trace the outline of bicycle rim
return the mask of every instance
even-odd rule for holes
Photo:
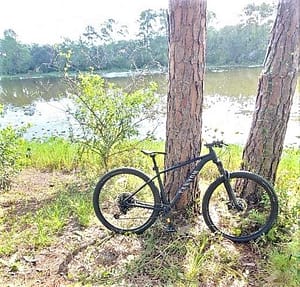
[[[257,175],[246,172],[231,173],[230,182],[231,187],[235,194],[239,207],[229,200],[228,194],[224,185],[225,179],[221,178],[212,184],[209,188],[203,200],[203,215],[206,223],[211,230],[215,232],[220,232],[224,237],[237,242],[246,242],[255,239],[264,233],[268,232],[277,216],[278,208],[277,198],[272,188],[264,179]]]
[[[134,232],[138,233],[142,232],[152,224],[156,220],[158,212],[155,208],[158,201],[158,195],[153,185],[147,184],[148,178],[142,173],[133,169],[121,169],[112,172],[101,180],[100,181],[96,188],[94,196],[94,206],[96,214],[102,223],[108,228],[113,231],[122,233],[127,232]]]

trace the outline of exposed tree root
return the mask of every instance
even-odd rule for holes
[[[72,251],[67,254],[65,258],[61,263],[59,266],[57,273],[63,276],[67,276],[69,267],[68,267],[71,262],[72,262],[73,258],[90,246],[95,245],[98,241],[98,239],[93,239],[86,242],[84,243],[79,246]],[[103,244],[106,240],[107,241],[113,237],[113,235],[102,235],[104,236],[99,238],[102,239],[98,244],[99,245]]]

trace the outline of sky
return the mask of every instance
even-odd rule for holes
[[[148,9],[168,9],[168,0],[64,0],[0,0],[0,38],[3,38],[3,32],[7,29],[11,29],[15,31],[20,42],[28,44],[32,43],[45,44],[52,44],[62,42],[65,37],[77,41],[88,25],[94,26],[95,28],[108,19],[112,18],[122,25],[127,25],[130,31],[134,31],[137,26],[137,21],[141,12]],[[244,6],[249,3],[253,2],[260,4],[263,0],[206,0],[208,9],[215,12],[220,26],[232,24],[236,24]],[[265,2],[270,3],[275,0],[264,0]]]

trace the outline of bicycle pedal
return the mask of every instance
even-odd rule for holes
[[[172,233],[176,232],[176,230],[174,226],[175,225],[169,224],[166,226],[166,232],[168,233]]]

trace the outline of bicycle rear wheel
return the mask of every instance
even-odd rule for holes
[[[96,186],[93,196],[93,205],[96,216],[104,226],[113,231],[119,233],[132,232],[137,233],[141,233],[152,225],[158,216],[159,212],[159,208],[158,208],[160,201],[159,193],[153,182],[151,182],[148,176],[140,171],[130,168],[122,168],[111,171],[102,177]]]
[[[220,233],[225,237],[236,242],[247,242],[257,238],[271,229],[272,225],[276,219],[278,214],[278,201],[275,192],[268,182],[260,176],[246,171],[235,172],[230,174],[229,184],[236,197],[239,208],[230,200],[225,185],[226,179],[221,177],[211,184],[205,194],[203,199],[202,206],[203,215],[205,222],[211,231]]]

